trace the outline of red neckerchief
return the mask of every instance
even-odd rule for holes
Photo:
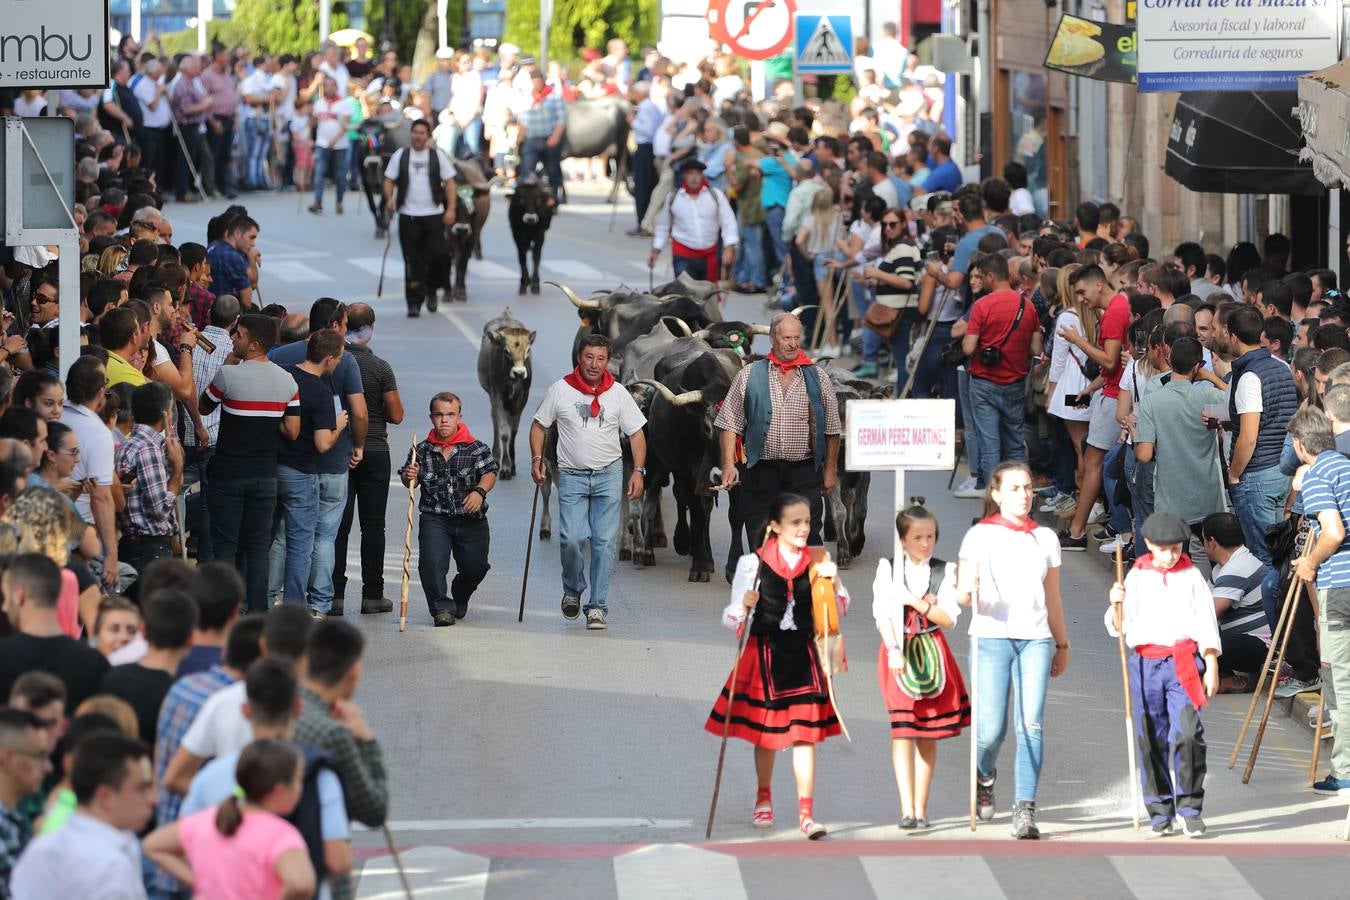
[[[1168,573],[1183,571],[1192,567],[1192,562],[1188,555],[1183,552],[1177,562],[1169,569],[1164,569],[1154,564],[1152,554],[1150,553],[1138,558],[1132,568],[1161,573],[1164,586],[1166,586]]]
[[[533,92],[533,103],[536,107],[546,98],[551,94],[553,89],[551,85],[545,85],[545,87],[540,91]]]
[[[806,366],[812,365],[813,361],[807,357],[805,353],[799,351],[798,355],[793,359],[789,361],[784,361],[779,359],[772,350],[766,358],[767,362],[772,366],[777,367],[782,373],[786,373],[795,367]]]
[[[980,524],[985,524],[996,525],[1016,531],[1029,534],[1033,532],[1037,526],[1035,522],[1029,517],[1021,523],[1016,522],[1003,516],[999,512],[981,519]]]
[[[1194,640],[1186,638],[1169,647],[1164,645],[1139,645],[1134,650],[1142,657],[1148,659],[1159,659],[1172,658],[1175,674],[1178,682],[1186,692],[1193,707],[1197,710],[1209,704],[1196,660],[1198,645]]]
[[[603,372],[599,384],[593,387],[585,382],[578,368],[564,376],[564,381],[580,393],[592,396],[590,410],[592,417],[599,417],[601,409],[599,397],[615,383],[614,377],[607,369]]]
[[[461,421],[458,425],[456,431],[446,439],[441,439],[434,428],[428,432],[426,441],[436,447],[449,447],[473,442],[475,439],[465,423]]]
[[[681,190],[683,190],[692,197],[696,197],[704,188],[710,186],[705,176],[694,190],[689,190],[686,184],[681,181]]]
[[[781,554],[778,539],[770,539],[763,544],[757,552],[761,559],[774,572],[785,579],[788,584],[789,597],[792,591],[791,585],[795,579],[805,572],[810,562],[810,555],[804,548],[795,564],[790,567]]]

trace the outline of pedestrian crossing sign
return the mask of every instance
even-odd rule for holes
[[[851,18],[847,15],[799,13],[796,20],[796,68],[799,73],[828,74],[846,74],[852,72],[853,54],[853,30]]]

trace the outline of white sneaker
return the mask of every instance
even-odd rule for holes
[[[1056,492],[1049,497],[1042,503],[1038,509],[1039,513],[1051,513],[1057,510],[1061,504],[1068,495],[1061,492]]]
[[[841,354],[840,349],[838,345],[824,345],[817,349],[816,354],[817,358],[829,357],[830,358],[838,358]]]
[[[1096,522],[1097,520],[1105,515],[1105,509],[1100,501],[1093,504],[1089,517],[1089,522]]]
[[[985,491],[977,487],[977,479],[973,476],[969,476],[960,484],[954,492],[954,497],[962,499],[982,499],[985,495]]]
[[[1117,536],[1108,541],[1102,542],[1098,548],[1101,553],[1108,554],[1113,554],[1116,550],[1118,546],[1122,546],[1121,537]]]

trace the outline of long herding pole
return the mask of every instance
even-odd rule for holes
[[[1127,651],[1124,635],[1123,603],[1116,605],[1118,642],[1124,697],[1124,704],[1131,797],[1131,812],[1134,831],[1139,831],[1140,782],[1138,777],[1132,697],[1129,685]],[[1116,582],[1123,585],[1123,545],[1118,541],[1115,552]]]

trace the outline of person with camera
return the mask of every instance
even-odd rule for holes
[[[987,485],[995,467],[1003,460],[1026,461],[1023,433],[1026,405],[1026,380],[1031,360],[1041,355],[1042,337],[1039,320],[1033,305],[1010,287],[1008,261],[995,252],[980,257],[977,265],[990,291],[974,304],[963,341],[963,350],[968,356],[972,418],[966,425],[975,429],[978,436],[978,473]]]

